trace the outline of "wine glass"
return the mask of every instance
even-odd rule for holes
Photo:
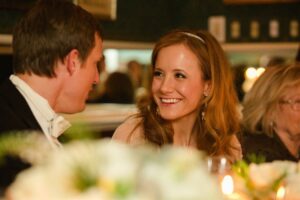
[[[218,175],[223,175],[229,173],[231,169],[231,165],[228,159],[224,156],[211,156],[207,158],[207,163],[208,171],[213,174]]]
[[[232,193],[233,183],[231,183],[232,181],[232,177],[230,176],[231,172],[231,165],[228,159],[224,156],[211,156],[207,158],[207,166],[208,170],[216,179],[216,180],[219,184],[219,185],[221,192],[225,194],[227,192],[228,188],[232,188],[230,190],[230,193]],[[231,182],[226,181],[228,180],[226,179],[231,178]]]

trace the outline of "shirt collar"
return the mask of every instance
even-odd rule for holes
[[[45,132],[51,136],[56,138],[60,135],[68,128],[72,125],[71,124],[61,116],[57,115],[53,110],[46,99],[44,98],[36,92],[25,82],[21,79],[15,75],[10,75],[10,79],[12,82],[21,93],[29,104],[32,110],[35,110],[32,112],[39,112],[39,116],[42,116],[43,119],[38,119],[37,120],[40,124],[42,126],[41,122],[44,118],[48,123],[47,131],[43,130]]]

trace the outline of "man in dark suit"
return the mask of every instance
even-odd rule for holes
[[[97,20],[89,13],[70,1],[56,0],[49,0],[45,1],[41,0],[36,3],[33,7],[20,21],[15,27],[13,34],[13,69],[14,73],[5,81],[0,85],[0,111],[1,115],[0,126],[0,135],[6,134],[7,132],[25,130],[40,130],[55,149],[60,144],[56,138],[70,126],[69,122],[56,113],[74,113],[82,111],[85,107],[85,103],[92,85],[99,81],[99,74],[97,68],[97,64],[100,60],[102,56],[102,34]],[[0,179],[3,180],[1,176],[6,173],[2,170],[1,172]]]

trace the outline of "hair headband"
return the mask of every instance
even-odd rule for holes
[[[195,38],[199,40],[203,43],[205,44],[205,41],[200,37],[198,35],[187,32],[182,32],[182,34],[187,35],[187,36]]]

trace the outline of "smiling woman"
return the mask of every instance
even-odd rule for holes
[[[239,116],[237,110],[237,100],[231,77],[231,73],[227,59],[220,45],[217,41],[210,33],[203,31],[196,31],[176,30],[170,32],[159,39],[154,48],[152,56],[152,68],[153,74],[151,82],[151,91],[148,100],[139,105],[140,112],[136,116],[132,117],[119,126],[115,132],[113,138],[119,140],[132,144],[141,144],[150,143],[159,146],[170,144],[194,148],[205,151],[209,155],[223,155],[227,157],[232,161],[241,158],[240,145],[235,135],[239,130]]]

